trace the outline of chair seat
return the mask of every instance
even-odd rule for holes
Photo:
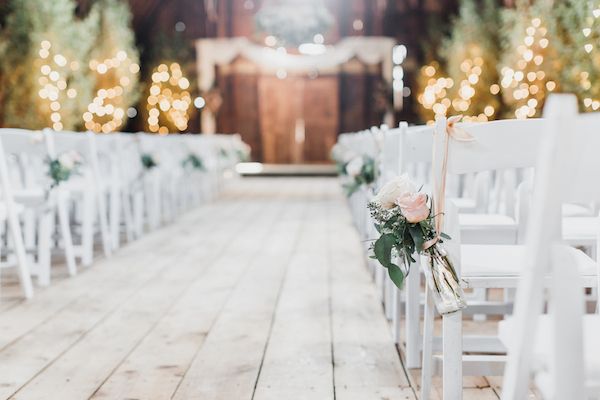
[[[500,229],[516,229],[517,223],[514,219],[508,216],[500,214],[472,214],[469,213],[465,214],[459,214],[459,222],[461,227],[478,228],[487,228],[492,227]]]
[[[593,215],[593,211],[588,207],[580,204],[570,203],[566,203],[562,205],[562,215],[565,217],[587,217]]]
[[[74,195],[79,195],[85,192],[90,190],[90,188],[96,189],[98,187],[92,185],[90,180],[85,177],[81,175],[75,175],[68,180],[60,184],[61,188],[66,191]],[[105,191],[109,188],[106,180],[102,180],[101,191]]]
[[[518,240],[518,224],[513,218],[499,214],[459,214],[459,220],[461,235],[461,242],[465,244],[517,244]]]
[[[596,315],[586,314],[583,319],[583,348],[585,372],[585,380],[592,386],[596,387],[600,379],[600,344],[600,315]],[[539,317],[534,345],[534,368],[539,370],[546,369],[549,365],[551,355],[550,352],[552,348],[552,335],[547,333],[554,331],[551,315],[543,315]],[[500,340],[509,349],[515,337],[514,318],[508,318],[500,321],[498,331]]]
[[[461,245],[461,278],[468,282],[470,278],[489,278],[493,277],[518,279],[524,267],[525,246],[519,245]],[[574,248],[563,244],[560,249],[565,251],[572,258],[583,275],[591,278],[595,283],[596,275],[596,263],[587,255],[580,250]]]
[[[15,201],[25,206],[30,207],[34,207],[38,206],[46,201],[46,192],[43,188],[39,187],[33,187],[35,188],[19,189],[14,191],[13,196]]]
[[[564,218],[563,217],[562,230],[564,240],[570,244],[576,246],[588,246],[595,245],[597,236],[600,232],[600,220],[596,217],[568,217]]]
[[[459,213],[475,213],[477,208],[477,205],[474,199],[467,197],[463,197],[459,198],[453,198],[449,199],[456,207]]]

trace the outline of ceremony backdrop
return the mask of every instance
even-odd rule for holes
[[[157,133],[216,131],[242,134],[253,146],[254,158],[282,162],[324,161],[333,138],[340,132],[360,130],[383,122],[394,124],[403,119],[413,124],[432,121],[435,114],[463,114],[469,119],[486,120],[503,117],[526,118],[539,116],[548,93],[566,91],[577,94],[582,111],[600,110],[600,53],[597,45],[600,34],[600,9],[589,1],[514,0],[426,0],[343,0],[311,1],[285,0],[174,0],[167,2],[156,0],[7,0],[0,2],[0,125],[26,128],[106,132],[140,130]],[[319,63],[321,52],[338,55],[350,36],[386,37],[399,48],[374,63],[361,56],[373,43],[349,56],[334,71]],[[215,62],[211,71],[196,67],[224,57],[220,54],[198,55],[195,41],[209,38],[228,39],[235,43],[236,57],[227,63]],[[264,48],[290,61],[283,67],[265,74],[264,63],[259,62]],[[305,148],[275,145],[265,147],[262,143],[301,139],[304,134]],[[297,104],[312,105],[298,115]],[[274,133],[280,125],[286,125],[285,133]]]

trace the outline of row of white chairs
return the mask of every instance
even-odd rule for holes
[[[600,113],[578,115],[576,98],[569,95],[555,95],[548,100],[543,118],[458,124],[476,140],[469,142],[450,141],[447,173],[450,184],[445,194],[446,202],[444,231],[453,238],[446,244],[465,289],[470,290],[467,310],[442,316],[442,336],[436,339],[433,332],[435,312],[432,303],[431,288],[421,286],[422,274],[410,273],[402,291],[396,290],[382,268],[369,261],[396,339],[402,345],[407,368],[421,368],[421,399],[430,399],[432,375],[442,374],[443,399],[454,400],[462,398],[463,375],[504,375],[503,400],[526,399],[533,375],[537,392],[547,399],[577,399],[600,398],[600,346],[594,340],[600,333],[600,322],[596,295],[600,280],[600,270],[596,259],[600,226],[596,204],[600,201],[600,156]],[[375,128],[371,131],[341,135],[337,143],[351,155],[366,153],[375,158],[380,166],[380,179],[371,187],[366,187],[349,199],[353,217],[363,239],[376,239],[376,233],[365,206],[380,185],[392,176],[407,173],[436,199],[440,189],[431,182],[440,182],[443,142],[447,133],[447,119],[439,116],[434,125],[410,127],[403,122],[397,129]],[[463,335],[463,314],[472,314],[475,321],[485,320],[489,315],[499,315],[503,318],[495,335]],[[503,298],[494,300],[487,298],[491,290],[502,290]],[[416,271],[427,263],[418,261],[411,268]]]
[[[105,134],[25,130],[6,128],[0,130],[0,223],[3,243],[1,267],[16,267],[23,294],[27,299],[34,295],[32,276],[37,278],[38,286],[50,285],[53,260],[62,253],[69,275],[76,275],[80,265],[88,268],[94,260],[97,240],[104,256],[109,256],[120,247],[123,239],[129,242],[139,238],[147,232],[172,221],[183,212],[214,197],[222,187],[226,175],[233,176],[233,167],[248,150],[238,135],[175,135],[161,136],[142,133],[134,134],[121,133]],[[64,159],[77,162],[68,180],[53,185],[49,172],[49,162]],[[194,168],[183,162],[191,156],[200,161],[203,168]],[[156,165],[149,169],[142,164],[142,156],[150,157]]]

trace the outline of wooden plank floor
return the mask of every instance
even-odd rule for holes
[[[68,399],[331,400],[384,400],[417,399],[420,370],[405,370],[394,345],[378,294],[365,265],[365,258],[337,180],[330,178],[245,178],[230,186],[217,202],[203,206],[181,217],[178,221],[120,249],[112,258],[99,260],[73,278],[68,278],[65,266],[58,265],[53,271],[53,282],[49,288],[39,288],[33,301],[21,300],[14,271],[3,271],[0,298],[0,399]],[[464,399],[499,399],[501,377],[464,377]],[[497,323],[465,321],[465,331],[493,332]],[[441,378],[434,378],[433,398],[441,399]]]
[[[38,290],[33,301],[20,301],[12,272],[4,270],[0,306],[0,398],[29,399],[201,399],[380,400],[412,399],[416,398],[397,353],[375,289],[364,265],[364,257],[336,179],[328,178],[253,178],[231,185],[218,202],[205,205],[181,217],[179,221],[120,249],[112,258],[101,260],[72,278],[66,278],[64,268],[55,268],[51,287]]]

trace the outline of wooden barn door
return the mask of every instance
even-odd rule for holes
[[[339,107],[338,80],[337,76],[328,76],[311,79],[300,77],[289,77],[285,79],[279,79],[273,76],[266,75],[260,77],[258,83],[260,126],[262,145],[263,162],[270,163],[284,163],[327,162],[329,158],[329,152],[336,140],[339,123]]]
[[[303,112],[305,128],[305,140],[303,148],[303,162],[328,162],[330,158],[330,150],[336,142],[337,136],[339,129],[339,80],[337,76],[325,76],[314,79],[307,79],[305,82],[304,91]]]
[[[300,145],[295,139],[295,130],[298,119],[301,118],[301,106],[302,80],[293,78],[281,80],[274,76],[260,76],[258,88],[259,97],[260,131],[261,131],[263,162],[268,163],[295,163],[302,162],[299,149]]]

